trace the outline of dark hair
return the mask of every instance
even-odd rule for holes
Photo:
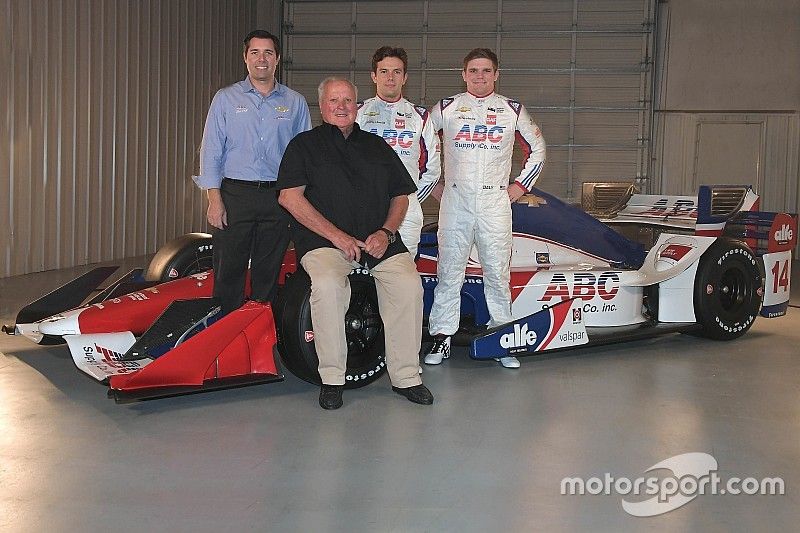
[[[408,62],[407,54],[404,48],[400,47],[395,47],[383,46],[376,50],[372,58],[372,72],[377,72],[377,63],[388,57],[394,57],[400,59],[403,63],[404,69],[404,73],[407,72]]]
[[[499,64],[497,55],[490,49],[486,48],[475,48],[468,53],[465,57],[463,61],[463,68],[466,72],[467,65],[471,60],[480,58],[489,59],[493,64],[494,69],[496,70],[499,68]]]
[[[280,45],[278,37],[271,33],[265,30],[253,30],[245,36],[243,43],[244,43],[243,52],[245,53],[249,50],[250,42],[253,38],[266,39],[272,40],[275,50],[276,56],[280,56]]]

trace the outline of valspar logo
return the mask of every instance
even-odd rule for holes
[[[639,517],[650,517],[660,515],[682,507],[695,499],[700,495],[781,495],[785,494],[785,483],[781,477],[769,477],[758,479],[751,477],[732,476],[723,480],[718,473],[718,464],[716,459],[709,454],[701,452],[692,452],[674,456],[651,466],[644,471],[652,475],[634,478],[614,477],[609,473],[584,479],[579,477],[568,477],[561,480],[561,495],[606,495],[615,494],[622,495],[621,506],[626,513]]]
[[[501,347],[512,351],[516,348],[520,348],[523,349],[536,344],[537,340],[537,334],[533,331],[529,331],[527,323],[520,326],[519,324],[514,324],[514,331],[501,336],[500,341]]]

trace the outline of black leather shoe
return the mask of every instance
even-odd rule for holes
[[[430,405],[434,402],[434,397],[428,388],[422,384],[419,385],[405,388],[392,387],[392,390],[401,395],[406,397],[411,402],[424,405]]]
[[[343,403],[342,397],[344,385],[330,385],[322,384],[321,386],[319,398],[319,404],[323,409],[330,410],[334,410],[342,407]]]

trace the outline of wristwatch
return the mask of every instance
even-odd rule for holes
[[[379,228],[379,230],[387,234],[388,244],[391,244],[395,242],[396,238],[396,234],[388,229],[384,227]]]

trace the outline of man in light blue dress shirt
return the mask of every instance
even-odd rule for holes
[[[214,227],[214,296],[220,298],[223,313],[227,314],[241,306],[245,298],[245,284],[248,261],[251,269],[251,299],[265,302],[272,300],[283,257],[289,240],[288,215],[278,204],[275,186],[279,165],[287,144],[296,134],[310,129],[311,123],[308,106],[303,96],[276,81],[275,74],[280,58],[279,39],[271,33],[256,29],[245,37],[243,58],[249,74],[244,80],[219,90],[213,98],[206,121],[201,150],[200,175],[195,178],[197,185],[207,192],[209,202],[207,217],[209,224]]]

